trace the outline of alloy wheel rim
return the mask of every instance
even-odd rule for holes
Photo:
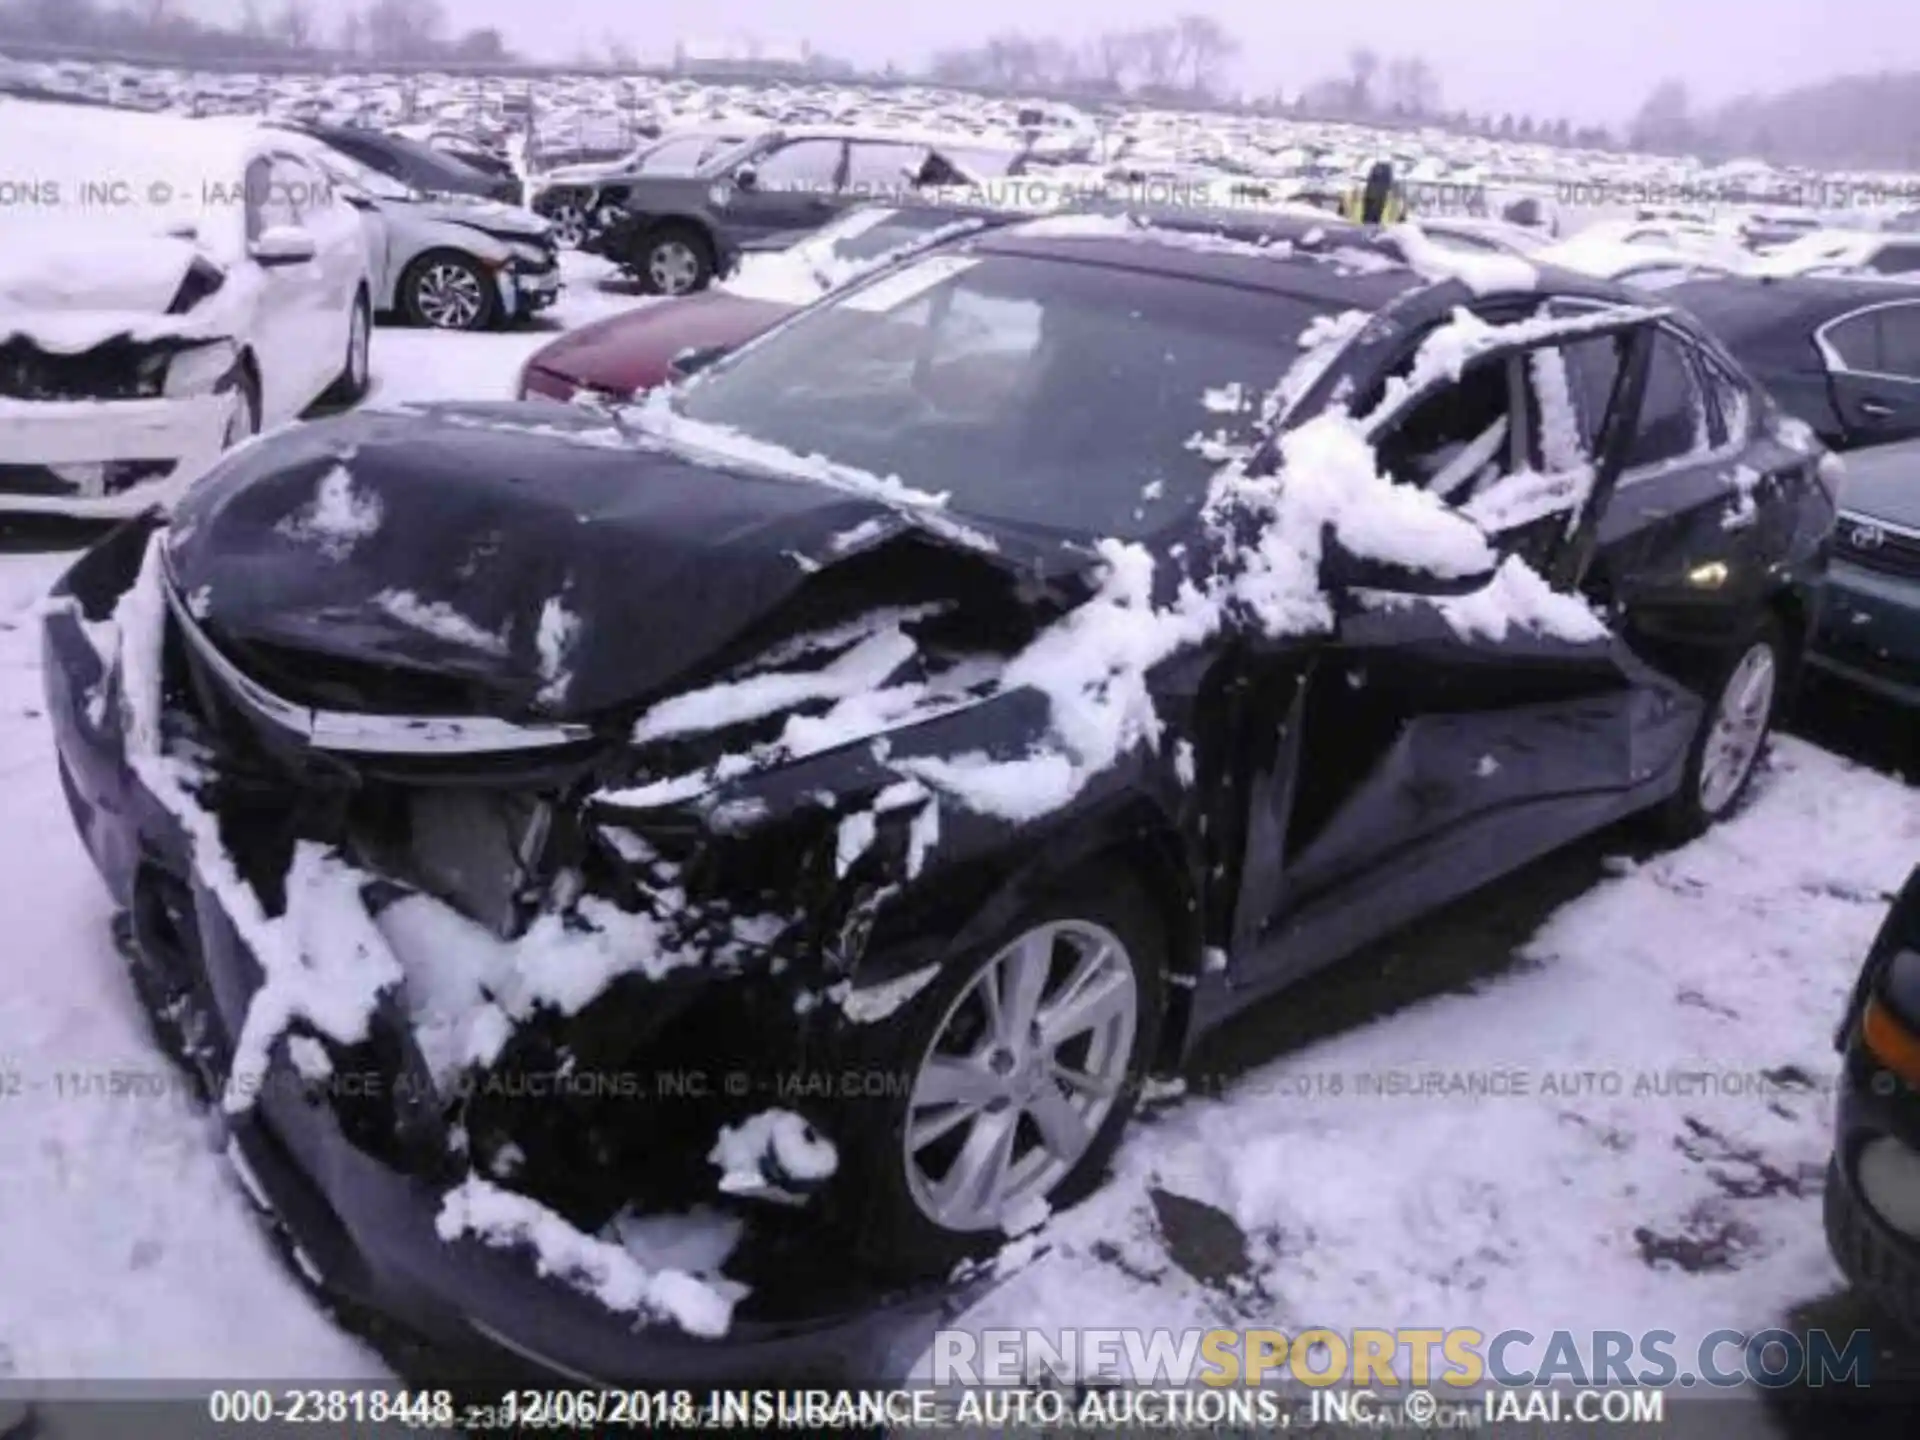
[[[451,264],[435,264],[422,276],[417,293],[418,308],[430,324],[440,328],[472,328],[485,308],[477,278],[466,268]]]
[[[1720,814],[1738,794],[1758,759],[1776,690],[1777,668],[1772,647],[1762,641],[1749,648],[1734,668],[1722,692],[1703,753],[1699,785],[1699,800],[1702,810],[1710,816]]]
[[[1045,1196],[1079,1165],[1117,1101],[1127,1077],[1139,1014],[1138,986],[1128,951],[1115,934],[1089,921],[1054,921],[1025,931],[986,962],[948,1008],[916,1073],[908,1101],[903,1147],[909,1192],[925,1217],[951,1232],[978,1232],[1000,1225],[1024,1204]]]
[[[685,241],[669,240],[654,246],[649,258],[649,275],[659,293],[666,295],[680,295],[691,289],[698,275],[698,262],[691,247]]]
[[[549,218],[556,242],[566,248],[577,248],[584,238],[586,227],[586,213],[579,205],[567,204],[556,208]]]

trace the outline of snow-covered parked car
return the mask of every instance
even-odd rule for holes
[[[289,137],[335,185],[339,195],[363,216],[372,270],[374,303],[379,314],[396,314],[417,325],[454,330],[485,330],[531,317],[550,307],[563,289],[558,254],[549,223],[531,211],[475,197],[426,195],[318,142],[294,134]]]
[[[1265,245],[1080,215],[1003,226],[838,289],[681,385],[617,413],[508,402],[366,410],[284,433],[232,457],[165,523],[128,525],[70,569],[43,618],[48,708],[75,821],[129,925],[140,982],[224,1100],[237,1152],[323,1287],[467,1346],[486,1341],[559,1375],[688,1383],[861,1372],[872,1297],[1035,1227],[1100,1184],[1143,1083],[1231,1013],[1572,838],[1641,811],[1691,835],[1738,804],[1799,651],[1833,515],[1817,448],[1692,321],[1611,286],[1497,256],[1403,264],[1383,239]],[[658,1224],[698,1216],[700,1245],[660,1246]],[[807,1264],[820,1284],[765,1288]]]
[[[1819,230],[1778,247],[1756,262],[1753,273],[1779,277],[1794,276],[1880,278],[1910,282],[1920,280],[1920,236],[1886,231]]]
[[[172,499],[225,448],[258,431],[292,420],[321,398],[351,402],[367,390],[371,287],[360,221],[323,176],[268,129],[239,119],[190,119],[0,97],[0,147],[17,200],[0,211],[0,510],[112,518]]]

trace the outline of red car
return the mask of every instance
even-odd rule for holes
[[[796,303],[715,288],[687,296],[645,304],[567,332],[527,360],[521,374],[518,398],[550,398],[567,402],[582,391],[623,398],[665,382],[675,357],[687,351],[739,345],[799,308]],[[913,251],[993,221],[999,216],[978,206],[917,205],[906,209],[867,208],[850,213],[817,232],[792,250],[822,290]]]
[[[623,398],[666,382],[673,359],[685,351],[735,345],[765,330],[795,307],[768,300],[751,299],[716,289],[637,308],[570,330],[532,356],[522,369],[518,398],[568,401],[583,391]]]

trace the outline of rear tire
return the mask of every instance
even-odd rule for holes
[[[1744,640],[1730,648],[1715,672],[1708,702],[1691,745],[1680,789],[1654,814],[1654,825],[1664,840],[1676,844],[1692,840],[1737,810],[1763,757],[1784,692],[1789,660],[1786,642],[1779,625],[1769,617],[1757,624]]]
[[[1008,1240],[1006,1225],[1042,1199],[1052,1210],[1075,1204],[1102,1184],[1157,1048],[1165,1004],[1168,959],[1164,927],[1129,870],[1103,865],[1034,897],[994,938],[954,961],[896,1015],[872,1025],[849,1024],[848,1073],[887,1078],[883,1093],[847,1101],[831,1130],[841,1152],[830,1209],[838,1240],[866,1267],[890,1278],[915,1279],[946,1275],[958,1261],[992,1251]],[[968,1155],[980,1160],[978,1185],[957,1183]],[[1038,975],[1028,1002],[1018,1003],[1018,975]],[[941,1099],[959,1085],[968,1099]],[[1099,1005],[1066,1003],[1069,993]],[[1007,1030],[994,1026],[996,1007]]]

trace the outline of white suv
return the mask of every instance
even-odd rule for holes
[[[45,512],[107,519],[169,502],[227,447],[262,429],[294,419],[324,396],[350,402],[367,390],[371,285],[362,225],[324,176],[270,130],[242,119],[158,116],[80,105],[0,98],[0,152],[7,156],[10,203],[0,210],[0,513]]]

